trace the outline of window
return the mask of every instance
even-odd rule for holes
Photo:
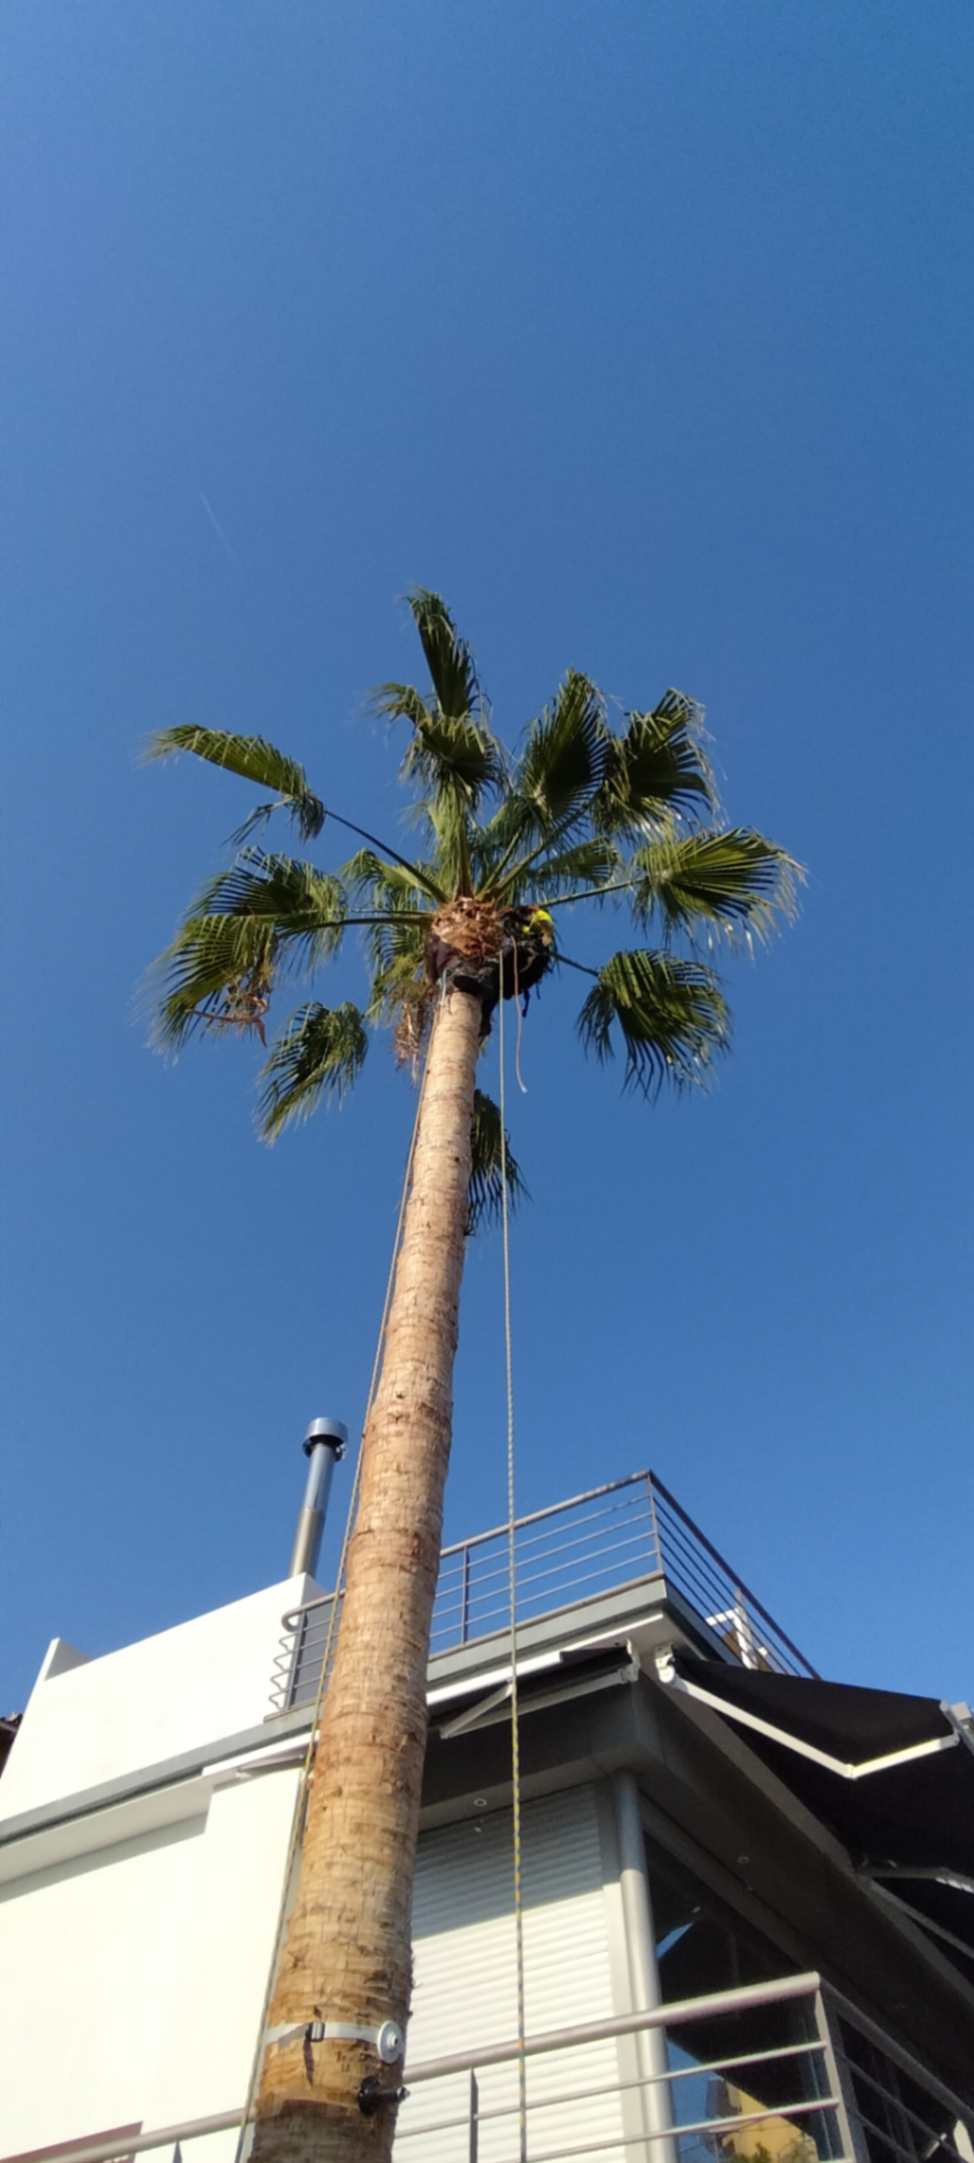
[[[806,1998],[771,2001],[671,2024],[667,2030],[668,2083],[677,2163],[816,2163],[842,2154],[835,2113],[818,2100],[828,2093],[823,2052],[811,1994]],[[685,1867],[648,1842],[648,1861],[661,1994],[665,2004],[702,1997],[784,1977],[793,1967],[774,1944],[740,1918]]]

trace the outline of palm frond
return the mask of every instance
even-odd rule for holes
[[[607,738],[604,776],[593,811],[593,822],[600,832],[621,836],[668,830],[675,816],[688,816],[716,805],[715,783],[702,744],[703,710],[685,694],[669,689],[653,711],[631,714],[625,734]]]
[[[461,719],[469,716],[481,706],[481,693],[475,664],[469,647],[459,634],[442,596],[417,586],[408,596],[409,605],[422,645],[439,711],[446,719]]]
[[[153,761],[187,752],[275,792],[275,802],[259,806],[238,837],[279,806],[289,810],[303,839],[313,839],[325,825],[325,806],[310,788],[303,768],[262,738],[244,736],[189,724],[173,726],[158,733],[151,741],[146,755]]]
[[[437,879],[450,900],[472,893],[474,886],[472,840],[476,827],[466,802],[460,794],[450,789],[442,789],[417,809],[427,824],[433,848]]]
[[[380,686],[372,698],[375,709],[390,719],[404,717],[413,731],[401,771],[405,780],[419,783],[435,802],[445,799],[472,813],[485,791],[505,786],[506,766],[503,749],[489,726],[471,651],[459,634],[442,597],[423,589],[415,589],[408,599],[431,675],[432,700],[427,700],[413,686],[393,681]]]
[[[408,1064],[415,1076],[432,1015],[435,992],[427,967],[425,931],[414,924],[390,920],[370,934],[371,958],[371,979],[367,1017],[371,1024],[391,1026],[393,1033],[393,1049],[398,1064]]]
[[[413,686],[395,681],[388,681],[376,687],[371,695],[369,703],[372,711],[384,719],[393,720],[399,718],[406,718],[414,728],[420,729],[432,720],[431,710],[417,689]]]
[[[426,861],[413,862],[400,858],[390,861],[369,847],[357,851],[340,869],[338,875],[350,891],[358,895],[368,894],[377,909],[394,906],[407,898],[409,905],[420,909],[432,902],[441,906],[448,896],[435,877],[436,865]]]
[[[417,781],[434,791],[449,791],[473,810],[485,790],[503,787],[506,778],[503,754],[500,744],[485,725],[468,717],[450,717],[437,713],[415,728],[401,768],[403,778]]]
[[[512,782],[493,819],[477,835],[472,854],[480,867],[480,891],[493,896],[524,891],[527,875],[541,857],[585,839],[591,832],[591,810],[604,774],[605,747],[609,734],[604,722],[604,702],[596,687],[578,672],[569,671],[560,687],[553,704],[530,724]]]
[[[438,704],[430,706],[413,686],[397,683],[379,685],[372,698],[373,709],[388,719],[404,718],[410,723],[411,735],[400,770],[400,779],[417,784],[429,800],[418,809],[428,811],[446,803],[464,815],[475,811],[485,792],[501,790],[506,784],[506,763],[503,749],[481,714],[444,712]]]
[[[282,1037],[276,1042],[261,1072],[265,1084],[258,1102],[258,1116],[261,1138],[271,1143],[288,1123],[299,1123],[310,1117],[326,1092],[340,1102],[358,1076],[366,1055],[368,1040],[364,1017],[350,1001],[333,1010],[316,1003],[309,1003],[295,1013]]]
[[[707,967],[646,949],[615,953],[600,970],[580,1013],[578,1027],[584,1046],[603,1062],[615,1054],[614,1028],[618,1027],[626,1053],[625,1086],[639,1087],[646,1095],[655,1095],[666,1081],[679,1085],[702,1082],[714,1054],[728,1049],[730,1019],[717,979]]]
[[[475,1093],[471,1133],[472,1154],[468,1201],[467,1232],[473,1235],[482,1225],[498,1221],[502,1211],[502,1190],[501,1118],[498,1107],[490,1097],[477,1089]],[[528,1192],[519,1167],[506,1141],[506,1174],[509,1206],[513,1208]]]
[[[340,945],[347,915],[347,897],[340,879],[317,869],[314,865],[252,847],[242,851],[235,863],[208,883],[191,912],[192,916],[223,915],[241,919],[257,919],[273,925],[282,939],[300,950],[300,960],[308,966],[330,957]]]
[[[524,884],[530,886],[531,895],[543,900],[552,899],[579,885],[591,889],[616,884],[623,871],[623,860],[614,845],[604,837],[595,837],[539,858],[532,866]],[[508,890],[506,881],[501,890],[506,895]]]
[[[150,971],[149,985],[159,988],[154,1014],[153,1039],[160,1048],[176,1050],[199,1028],[255,1029],[261,1035],[276,970],[279,942],[274,924],[252,917],[241,920],[216,914],[186,918],[173,942]]]
[[[370,928],[366,936],[372,975],[372,985],[369,1009],[370,1018],[394,1019],[398,996],[411,974],[426,980],[426,955],[427,927],[406,913],[392,911]]]
[[[735,828],[722,831],[701,831],[680,839],[659,839],[636,852],[631,862],[635,878],[631,902],[638,921],[645,923],[657,912],[668,933],[679,930],[691,934],[704,923],[731,937],[738,932],[766,939],[779,915],[791,920],[795,915],[797,882],[802,875],[801,867],[782,849],[754,830]]]
[[[579,671],[568,670],[552,705],[530,724],[515,774],[512,794],[516,804],[524,806],[525,824],[545,836],[564,826],[567,819],[585,809],[604,777],[608,736],[605,726],[603,697],[594,684]]]

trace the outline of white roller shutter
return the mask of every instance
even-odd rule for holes
[[[413,2064],[449,2053],[475,2050],[516,2036],[517,2014],[510,1812],[473,1819],[423,1836],[420,1845],[414,1908],[415,1983],[407,2054]],[[593,1790],[585,1786],[525,1806],[523,1817],[523,1882],[527,2034],[596,2019],[620,2010],[613,2002],[601,1846]],[[613,2091],[620,2077],[617,2044],[609,2041],[528,2061],[529,2155],[538,2155],[597,2141],[604,2163],[625,2163],[621,2099]],[[401,2109],[395,2163],[468,2163],[469,2078],[465,2073],[419,2086]],[[505,2163],[518,2155],[517,2115],[492,2120],[482,2114],[517,2100],[517,2070],[508,2064],[479,2074],[479,2163]],[[598,2088],[609,2092],[576,2101],[544,2105],[545,2095]],[[432,2130],[438,2121],[457,2118],[464,2122],[448,2130]]]

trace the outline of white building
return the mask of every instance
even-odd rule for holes
[[[523,1774],[527,2036],[550,2041],[528,2059],[528,2125],[531,2162],[586,2154],[614,2163],[772,2162],[974,2163],[974,1748],[967,1709],[822,1683],[657,1480],[645,1473],[521,1521],[518,1531],[518,1656]],[[128,2155],[152,2140],[166,2163],[232,2163],[258,2035],[282,1898],[292,1816],[322,1655],[328,1600],[301,1574],[157,1636],[92,1661],[59,1638],[48,1651],[0,1781],[0,2163]],[[504,2163],[518,2154],[513,2039],[516,2033],[505,1534],[485,1534],[444,1554],[430,1672],[431,1733],[415,1911],[416,1983],[397,2148],[405,2163]],[[465,2063],[444,2075],[436,2062],[459,2052]]]

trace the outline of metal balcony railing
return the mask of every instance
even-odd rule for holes
[[[919,2064],[911,2054],[809,1971],[529,2036],[525,2038],[527,2163],[569,2163],[576,2157],[601,2157],[604,2163],[744,2163],[760,2155],[781,2163],[972,2163],[974,2120],[970,2105]],[[514,2163],[524,2153],[519,2138],[519,2041],[510,2041],[405,2066],[406,2099],[398,2118],[395,2151],[399,2163]],[[208,2163],[231,2163],[244,2114],[240,2108],[111,2141],[68,2141],[42,2150],[47,2163],[125,2163],[137,2154],[161,2153],[164,2163],[203,2163],[203,2142]],[[610,2047],[628,2041],[637,2049],[627,2062]]]
[[[816,1671],[653,1471],[644,1471],[519,1518],[515,1528],[516,1613],[519,1626],[654,1577],[662,1577],[741,1664],[808,1676]],[[433,1614],[431,1652],[435,1656],[505,1631],[510,1625],[508,1528],[500,1526],[443,1549]],[[278,1713],[315,1700],[334,1595],[324,1595],[282,1617],[282,1636],[273,1664],[271,1708]]]

